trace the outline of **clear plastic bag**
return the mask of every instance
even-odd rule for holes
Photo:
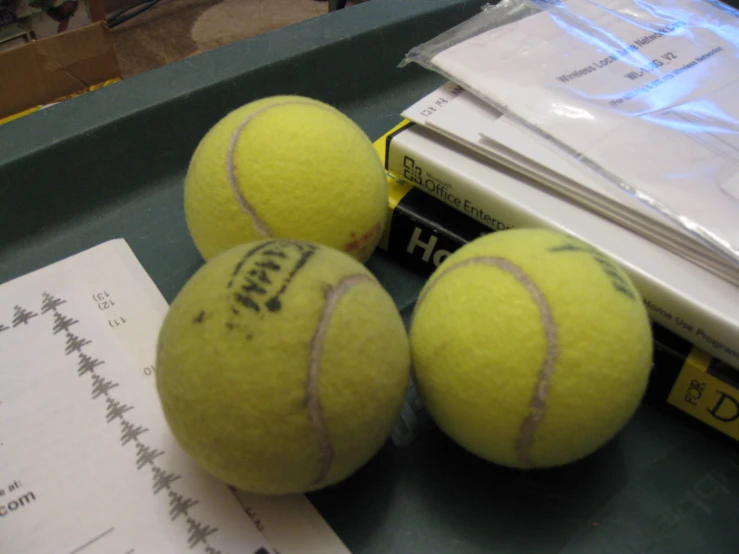
[[[503,0],[460,25],[410,51],[402,64],[415,62],[459,84],[519,124],[534,130],[571,156],[666,217],[682,226],[707,248],[707,252],[739,271],[739,19],[737,10],[710,0],[602,0],[597,3],[586,0],[551,1]]]

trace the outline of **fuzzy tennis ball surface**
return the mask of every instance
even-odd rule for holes
[[[413,366],[422,401],[440,428],[463,447],[485,459],[515,468],[549,467],[563,465],[585,457],[609,441],[631,418],[644,395],[652,360],[652,331],[640,295],[622,269],[602,252],[572,237],[545,230],[524,229],[496,232],[473,241],[445,259],[423,288],[414,312],[410,332]]]
[[[201,140],[191,160],[185,180],[185,212],[188,229],[199,252],[207,260],[219,253],[244,242],[272,238],[298,239],[327,245],[346,252],[363,262],[372,254],[381,236],[386,217],[388,192],[384,169],[368,137],[352,120],[330,105],[301,96],[274,96],[252,102],[226,115]]]
[[[410,353],[407,335],[400,315],[391,297],[361,262],[335,249],[306,242],[274,239],[240,245],[211,259],[188,281],[173,302],[160,331],[157,352],[157,386],[166,419],[180,446],[211,474],[243,490],[268,494],[298,493],[321,488],[344,479],[372,458],[388,437],[399,413],[410,376]]]

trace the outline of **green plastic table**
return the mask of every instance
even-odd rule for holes
[[[399,111],[443,82],[441,78],[417,66],[397,67],[407,50],[479,12],[482,0],[374,0],[160,68],[0,126],[0,283],[112,238],[123,236],[169,301],[202,262],[185,230],[182,179],[194,147],[209,127],[230,110],[256,98],[274,94],[303,94],[334,104],[359,123],[373,140],[400,120]],[[420,415],[402,447],[390,442],[368,465],[342,484],[308,496],[354,554],[479,553],[671,553],[734,553],[739,551],[739,458],[735,445],[654,407],[645,405],[617,438],[587,460],[557,470],[516,472],[481,461],[459,448]],[[423,280],[378,253],[368,263],[394,297],[407,320]]]

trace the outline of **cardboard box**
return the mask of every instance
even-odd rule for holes
[[[84,27],[32,42],[0,53],[0,73],[3,77],[0,87],[0,120],[94,88],[108,81],[121,79],[121,72],[110,30],[102,21]]]

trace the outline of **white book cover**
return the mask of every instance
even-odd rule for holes
[[[50,552],[93,554],[178,553],[228,554],[350,554],[305,496],[267,497],[239,491],[236,496],[224,483],[207,474],[179,448],[166,424],[155,386],[155,351],[159,328],[169,306],[123,239],[105,243],[0,286],[0,550],[5,554],[38,554]]]
[[[517,171],[591,211],[608,218],[732,282],[739,285],[739,274],[734,265],[701,244],[679,225],[664,217],[624,191],[610,185],[596,172],[590,170],[529,129],[518,124],[456,84],[447,83],[419,100],[402,112],[403,117],[433,130],[462,144],[495,162]]]
[[[430,65],[515,120],[525,124],[607,178],[612,185],[627,190],[649,206],[677,222],[739,267],[739,102],[739,37],[737,12],[703,0],[610,0],[603,2],[568,0],[548,3],[540,13],[486,31],[454,45],[430,58]]]
[[[643,296],[651,317],[657,322],[714,356],[735,367],[739,367],[739,288],[644,238],[620,226],[554,195],[502,169],[497,169],[459,145],[419,126],[412,126],[392,136],[388,149],[387,168],[468,216],[477,219],[492,229],[504,227],[539,227],[555,229],[575,236],[601,249],[617,261],[629,274]]]

